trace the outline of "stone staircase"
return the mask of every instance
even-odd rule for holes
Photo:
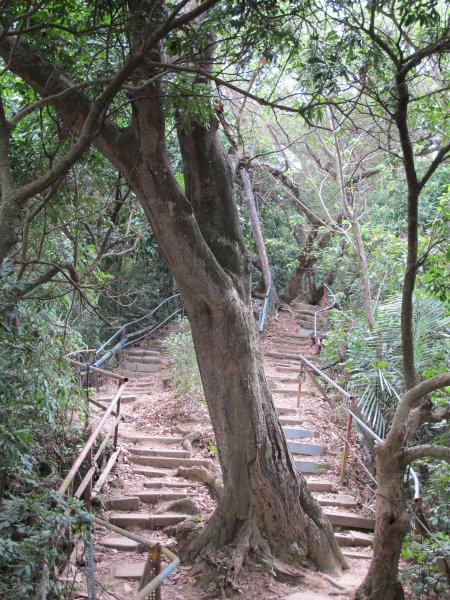
[[[331,472],[334,460],[327,460],[327,431],[323,427],[319,431],[308,424],[308,412],[319,410],[322,399],[311,383],[303,383],[300,405],[297,409],[298,376],[300,363],[295,353],[312,356],[314,345],[312,337],[315,307],[298,303],[293,309],[300,333],[272,337],[272,350],[266,353],[265,370],[280,421],[297,468],[303,473],[311,490],[335,529],[338,542],[342,547],[355,547],[358,552],[344,550],[349,558],[371,558],[366,548],[372,544],[373,519],[362,515],[354,499],[338,485],[336,476]],[[214,472],[213,462],[197,451],[186,450],[182,436],[166,435],[147,435],[127,426],[125,421],[120,438],[120,443],[127,461],[126,479],[120,489],[110,488],[103,501],[106,512],[103,516],[116,525],[142,534],[169,547],[174,547],[174,542],[163,530],[168,526],[173,526],[188,518],[199,519],[191,496],[209,498],[207,487],[176,475],[179,467],[203,467],[210,472]],[[167,362],[162,339],[143,348],[129,349],[121,366],[121,373],[130,377],[130,392],[122,398],[125,414],[131,414],[135,400],[152,402],[151,390],[158,372]],[[96,545],[105,549],[105,560],[97,560],[97,570],[108,574],[109,580],[136,581],[141,578],[146,558],[139,543],[114,535],[103,530],[96,530]],[[123,558],[118,568],[117,561],[110,562],[111,552],[120,554]],[[124,594],[122,598],[133,598],[138,584],[133,582],[130,595]]]

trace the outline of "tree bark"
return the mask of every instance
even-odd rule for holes
[[[373,557],[367,574],[363,583],[358,589],[355,596],[355,600],[404,600],[403,588],[397,579],[398,567],[403,540],[410,527],[410,518],[405,508],[403,486],[403,477],[406,465],[400,449],[385,442],[383,445],[376,447],[377,484],[376,523],[374,538]]]

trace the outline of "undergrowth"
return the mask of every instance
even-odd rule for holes
[[[80,399],[69,364],[63,357],[65,350],[64,341],[70,348],[81,344],[78,337],[70,332],[68,339],[54,309],[43,308],[38,314],[23,306],[18,309],[15,323],[0,321],[0,470],[0,597],[12,600],[34,598],[41,588],[46,588],[46,598],[67,598],[65,587],[54,579],[55,567],[60,562],[67,544],[65,537],[69,528],[81,529],[80,512],[67,509],[79,507],[77,501],[64,499],[55,491],[83,442],[83,424],[79,417]]]

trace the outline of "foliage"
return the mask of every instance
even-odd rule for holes
[[[328,362],[345,359],[345,376],[348,380],[347,389],[356,396],[358,405],[367,421],[380,437],[385,437],[386,425],[390,423],[398,401],[404,390],[402,374],[402,352],[400,332],[400,315],[401,297],[395,296],[378,307],[376,331],[371,334],[363,323],[349,310],[343,316],[341,311],[331,311],[330,316],[332,330],[328,337],[322,360]],[[414,317],[414,325],[415,355],[417,367],[423,377],[429,377],[444,370],[450,358],[450,347],[448,341],[450,318],[445,305],[436,298],[418,290],[415,296]],[[380,339],[382,346],[382,360],[376,358],[376,349]]]
[[[72,333],[64,338],[64,323],[59,322],[59,313],[63,305],[41,306],[39,311],[27,304],[21,304],[17,310],[16,323],[10,323],[10,330],[0,327],[0,445],[0,596],[12,599],[34,597],[33,590],[43,574],[44,560],[51,566],[61,553],[61,544],[57,542],[57,533],[63,527],[76,525],[78,517],[72,517],[67,513],[68,503],[55,493],[58,482],[67,469],[82,440],[83,426],[77,416],[79,398],[70,367],[63,357],[65,350],[64,342],[80,345],[79,337]],[[55,597],[65,597],[64,590],[54,588]]]
[[[436,533],[431,537],[423,539],[419,536],[410,535],[406,539],[402,551],[403,557],[410,563],[401,573],[402,579],[410,586],[412,598],[419,600],[443,600],[448,597],[448,581],[444,562],[450,555],[450,535],[443,533]]]
[[[186,400],[192,400],[200,402],[204,401],[203,389],[192,337],[187,319],[181,319],[179,322],[183,331],[175,333],[171,333],[167,338],[166,343],[169,349],[170,355],[170,364],[171,382],[177,393],[180,397]]]
[[[65,499],[55,492],[57,481],[51,476],[39,483],[28,484],[26,494],[22,491],[21,495],[10,495],[0,502],[0,596],[6,600],[35,598],[35,589],[46,583],[48,596],[57,599],[67,598],[70,592],[71,582],[65,584],[49,577],[55,566],[62,567],[66,553],[70,553],[71,546],[67,538],[69,531],[75,534],[83,532],[84,517],[79,502],[73,499]]]

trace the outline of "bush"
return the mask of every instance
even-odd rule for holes
[[[79,506],[76,502],[60,497],[55,490],[76,455],[83,440],[83,424],[78,415],[81,406],[79,393],[71,367],[63,356],[66,350],[64,343],[71,347],[81,346],[80,340],[71,332],[66,339],[55,309],[45,308],[34,314],[23,304],[17,310],[17,322],[13,328],[0,325],[0,395],[2,399],[0,406],[0,597],[19,599],[34,598],[35,590],[46,571],[43,565],[48,565],[50,574],[54,574],[53,565],[61,551],[62,533],[69,525],[75,527],[80,517],[72,517],[67,508]],[[56,582],[49,581],[52,599],[67,597]]]

